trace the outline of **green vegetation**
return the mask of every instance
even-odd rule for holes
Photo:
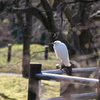
[[[17,73],[21,73],[22,69],[21,65],[22,67],[22,45],[16,45],[18,44],[12,46],[11,58],[11,61],[9,62],[7,62],[7,59],[8,47],[0,48],[0,54],[1,52],[0,61],[0,72],[4,72]],[[48,69],[52,69],[56,68],[54,67],[56,63],[60,63],[58,59],[56,59],[55,54],[53,52],[49,52],[49,58],[48,60],[44,60],[44,51],[45,47],[41,45],[37,44],[31,44],[30,50],[31,56],[30,54],[31,58],[31,62],[37,63],[41,63],[43,67],[43,70]]]
[[[26,100],[24,99],[28,100],[25,98],[27,98],[27,94],[28,80],[25,79],[21,77],[11,76],[0,76],[0,90],[1,88],[0,95],[0,100]]]
[[[27,93],[28,89],[28,79],[22,78],[23,77],[13,76],[0,76],[0,100],[27,100],[28,92]],[[57,81],[56,83],[54,82],[42,81],[41,87],[40,98],[46,98],[59,96],[59,84]]]
[[[16,76],[8,76],[0,75],[0,100],[27,100],[28,92],[27,93],[28,89],[28,79],[22,78],[24,77]],[[7,73],[21,73],[22,69],[22,45],[17,45],[17,44],[12,46],[12,51],[11,56],[12,54],[11,61],[12,62],[7,62],[7,56],[8,48],[6,47],[0,49],[0,72]],[[31,47],[31,51],[30,49],[31,55],[31,62],[37,63],[41,63],[42,65],[42,69],[45,70],[51,69],[55,69],[55,64],[60,63],[60,61],[56,58],[54,53],[53,52],[49,52],[49,58],[48,60],[44,60],[44,48],[45,50],[44,46],[36,44],[32,44]],[[48,81],[50,82],[46,81],[42,81],[41,84],[40,94],[40,98],[46,98],[59,96],[59,90],[60,84],[58,82]]]
[[[21,77],[15,76],[2,76],[4,75],[0,76],[0,100],[27,100],[28,81],[29,80]],[[0,72],[9,73],[21,73],[22,69],[21,64],[22,66],[22,45],[17,45],[17,44],[12,46],[11,61],[9,62],[7,62],[7,59],[8,47],[0,48]],[[43,67],[42,69],[45,70],[49,69],[53,69],[56,67],[54,67],[56,63],[60,63],[58,59],[55,58],[55,54],[53,52],[49,52],[49,58],[48,60],[44,60],[44,48],[45,50],[44,46],[36,44],[32,44],[31,47],[31,51],[30,49],[31,55],[31,62],[41,63]],[[51,81],[51,82],[46,81],[42,81],[41,88],[41,90],[40,97],[43,98],[55,97],[59,95],[59,84],[57,81],[56,83]]]

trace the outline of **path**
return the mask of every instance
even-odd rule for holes
[[[0,73],[0,75],[9,76],[18,76],[22,77],[22,74],[18,74],[12,73]]]

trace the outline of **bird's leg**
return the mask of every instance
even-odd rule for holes
[[[70,66],[71,67],[66,66],[63,64],[62,63],[61,70],[65,70],[67,74],[71,76],[72,74],[72,67]]]
[[[66,65],[62,64],[60,69],[62,70],[66,67],[64,66]]]

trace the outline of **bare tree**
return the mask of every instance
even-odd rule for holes
[[[72,57],[77,54],[81,55],[93,53],[95,49],[91,47],[92,41],[92,37],[90,29],[90,27],[85,28],[86,26],[90,26],[89,18],[90,14],[90,10],[92,10],[92,8],[91,6],[95,3],[100,1],[98,0],[72,0],[68,1],[62,0],[37,0],[39,1],[33,0],[25,0],[27,1],[19,0],[21,1],[17,0],[2,1],[2,0],[0,1],[1,13],[4,9],[7,12],[16,14],[19,20],[19,23],[22,30],[23,36],[24,45],[23,46],[23,76],[28,76],[28,71],[30,59],[30,41],[32,26],[32,16],[34,16],[41,21],[41,22],[45,27],[48,31],[50,37],[52,41],[59,40],[60,40],[66,44],[70,52],[70,57]],[[63,30],[64,26],[66,29],[66,24],[70,23],[70,28],[69,35],[71,35],[71,38],[68,36],[69,39],[65,39],[63,36]],[[23,6],[19,3],[21,2],[24,2]],[[75,12],[76,14],[71,13],[71,12]],[[69,40],[73,40],[71,42],[67,40]],[[72,8],[74,7],[75,9]],[[71,31],[71,34],[70,33]]]

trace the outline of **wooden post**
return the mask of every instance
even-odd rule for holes
[[[48,58],[48,45],[45,45],[45,55],[44,56],[46,61]]]
[[[30,69],[29,76],[29,80],[28,93],[28,100],[40,100],[39,97],[39,81],[35,76],[35,74],[40,73],[41,73],[41,64],[30,63]]]
[[[11,50],[12,44],[8,44],[8,53],[7,62],[10,62],[11,60]]]

